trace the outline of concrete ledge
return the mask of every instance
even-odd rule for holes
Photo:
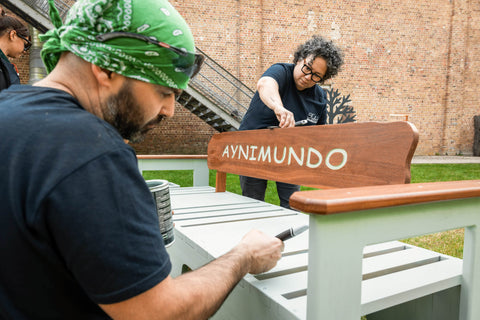
[[[451,164],[472,163],[480,163],[480,157],[466,156],[414,156],[411,163],[414,164]]]

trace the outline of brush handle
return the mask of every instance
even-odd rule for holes
[[[285,241],[293,237],[294,236],[293,232],[293,228],[290,228],[282,232],[275,236],[278,238],[283,241]]]
[[[300,234],[308,229],[308,225],[304,225],[302,226],[293,228],[293,227],[290,228],[282,232],[276,236],[278,238],[283,241],[287,240],[295,236]]]

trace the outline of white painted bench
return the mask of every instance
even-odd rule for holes
[[[228,251],[252,227],[274,235],[294,225],[310,223],[310,230],[286,242],[284,255],[275,268],[262,275],[247,275],[232,292],[213,319],[327,319],[358,320],[362,314],[369,319],[480,319],[479,308],[471,302],[479,299],[478,259],[480,255],[476,227],[479,218],[475,214],[480,206],[480,181],[405,185],[409,180],[409,166],[418,138],[416,131],[409,123],[376,123],[222,133],[214,136],[209,145],[209,167],[217,170],[217,193],[212,187],[171,188],[171,196],[176,228],[174,244],[168,249],[174,266],[172,273],[174,277],[186,269],[195,269]],[[296,192],[290,200],[292,206],[305,212],[312,212],[310,216],[225,191],[225,171],[308,185],[325,185],[329,187],[354,187],[338,189]],[[464,261],[394,241],[402,238],[466,226]],[[280,156],[268,162],[266,147],[270,143],[271,149],[283,150],[283,145],[290,145],[297,155],[282,163]],[[226,146],[249,148],[249,154],[232,157]],[[262,158],[258,153],[263,145]]]

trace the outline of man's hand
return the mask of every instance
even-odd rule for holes
[[[250,260],[248,272],[252,274],[256,274],[265,272],[273,268],[281,257],[281,253],[284,248],[283,242],[277,238],[263,233],[257,230],[252,230],[243,237],[236,249],[241,251],[246,250],[246,254],[250,257]]]
[[[191,320],[208,319],[219,308],[229,293],[240,280],[244,277],[247,272],[254,274],[265,272],[274,267],[280,258],[284,246],[282,241],[275,237],[268,235],[256,230],[252,230],[243,237],[237,246],[223,256],[196,270],[182,274],[174,279],[169,276],[152,288],[134,297],[120,302],[109,304],[101,304],[100,307],[111,317],[116,320],[179,319]]]

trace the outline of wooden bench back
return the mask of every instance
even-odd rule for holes
[[[226,190],[226,173],[231,173],[264,179],[320,188],[337,188],[410,183],[410,163],[418,142],[418,132],[410,122],[393,122],[383,123],[369,122],[333,125],[239,131],[214,134],[208,146],[208,168],[217,170],[216,191],[221,192]]]

